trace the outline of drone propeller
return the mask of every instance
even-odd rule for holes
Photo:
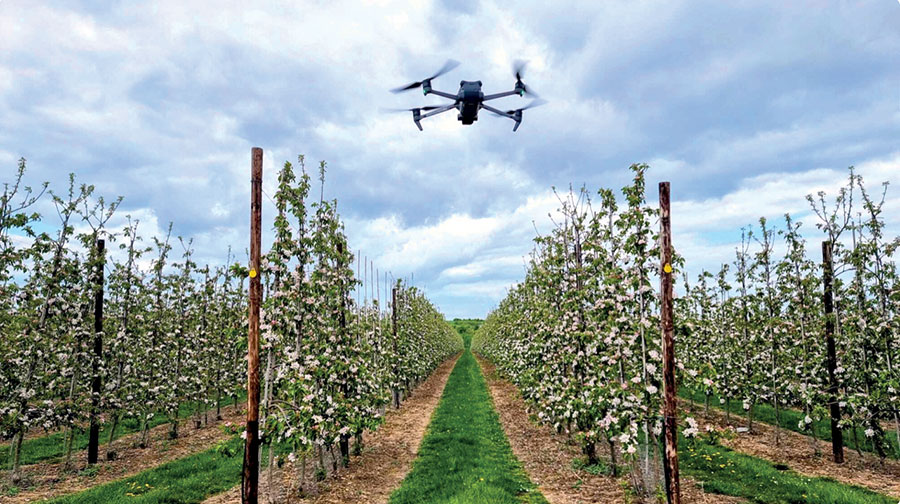
[[[427,111],[439,108],[442,108],[438,106],[422,106],[424,107],[406,108],[381,108],[380,110],[383,112],[392,112]]]
[[[536,99],[527,105],[519,109],[511,110],[506,111],[507,114],[512,115],[527,109],[532,108],[543,105],[543,104],[547,103],[546,100],[540,99]]]
[[[422,84],[442,75],[453,69],[461,63],[451,59],[445,63],[443,67],[430,77],[398,88],[392,89],[390,92],[397,93],[414,89],[422,86]]]
[[[521,60],[516,60],[513,65],[513,69],[516,79],[516,87],[517,89],[521,88],[524,93],[536,98],[539,96],[534,91],[524,84],[522,80],[524,73],[524,71],[527,65],[527,61]]]
[[[527,65],[527,61],[521,60],[516,60],[513,65],[514,74],[515,74],[517,81],[521,81],[524,71]]]

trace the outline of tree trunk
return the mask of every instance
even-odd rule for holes
[[[341,459],[341,463],[343,467],[349,467],[349,443],[350,435],[341,434],[339,440]]]
[[[149,423],[146,418],[147,414],[145,411],[142,416],[140,429],[141,431],[141,436],[139,444],[139,447],[143,449],[149,447]]]
[[[599,461],[596,450],[596,443],[592,441],[585,444],[584,451],[588,458],[588,465],[595,465],[599,463]]]
[[[113,442],[115,438],[115,433],[117,429],[120,417],[119,413],[113,413],[112,415],[110,428],[108,437],[107,448],[107,460],[111,460],[115,456],[115,452],[113,449]]]
[[[275,453],[274,444],[270,443],[268,450],[267,482],[268,489],[267,490],[267,500],[270,504],[274,504],[275,500],[274,483],[274,479],[273,474],[275,465],[274,460]]]
[[[68,470],[71,469],[71,456],[73,447],[74,435],[74,426],[69,426],[66,431],[65,448],[65,457],[64,470]]]
[[[355,435],[355,440],[353,452],[354,455],[358,456],[362,454],[363,446],[363,434],[362,430],[358,430]]]
[[[609,446],[610,454],[611,474],[614,478],[618,476],[617,460],[616,456],[615,443],[613,439],[607,438],[608,446]]]
[[[753,412],[754,404],[752,401],[748,410],[748,432],[752,433],[753,429]]]
[[[13,442],[12,473],[14,477],[18,475],[21,457],[21,451],[24,439],[25,432],[23,427],[17,434]]]

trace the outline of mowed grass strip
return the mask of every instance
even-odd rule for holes
[[[746,498],[751,502],[766,504],[793,504],[797,503],[824,504],[896,504],[897,500],[860,487],[843,484],[832,479],[806,477],[789,470],[781,470],[766,460],[740,453],[719,445],[713,445],[700,441],[689,443],[682,437],[679,444],[679,460],[682,473],[701,481],[703,490],[707,492]]]
[[[47,460],[51,461],[62,458],[65,454],[65,431],[55,433],[24,440],[22,446],[20,460],[20,465],[28,465]],[[116,430],[114,440],[140,430],[140,421],[132,416],[121,420]],[[73,441],[73,452],[84,450],[88,448],[89,432],[85,429],[77,429]],[[11,443],[0,446],[0,467],[9,468],[12,462]],[[179,418],[183,419],[192,416],[197,410],[197,403],[182,403],[179,409]],[[169,422],[165,414],[157,414],[149,422],[150,429]],[[99,438],[101,446],[108,443],[110,423],[102,424]],[[231,405],[233,401],[229,396],[221,400],[220,405],[223,407]],[[211,406],[210,413],[214,418],[215,406]],[[242,401],[244,397],[239,397],[237,401]]]
[[[434,504],[460,504],[547,503],[545,499],[530,481],[512,452],[490,398],[483,375],[471,351],[467,348],[452,371],[410,473],[390,498],[390,504],[409,504],[426,502]]]
[[[875,452],[872,443],[865,437],[864,428],[857,428],[851,429],[845,429],[843,435],[845,449],[858,449],[868,452]],[[809,436],[811,432],[800,429],[799,423],[805,416],[804,412],[789,408],[782,408],[779,412],[781,428]],[[732,400],[729,405],[721,403],[718,395],[710,395],[710,407],[723,411],[728,410],[739,424],[742,420],[746,424],[747,412],[743,410],[742,402],[738,400]],[[756,403],[753,409],[754,422],[759,422],[771,425],[776,425],[775,407],[767,403]],[[831,442],[832,438],[831,433],[830,416],[813,422],[813,426],[817,438],[824,441]],[[679,391],[679,396],[693,401],[702,407],[706,397],[704,392],[683,387]],[[887,431],[885,438],[891,445],[891,449],[885,453],[889,458],[900,458],[900,447],[893,432]],[[822,447],[826,452],[830,452],[830,447]]]
[[[199,503],[209,496],[229,489],[240,482],[243,459],[242,455],[243,440],[236,436],[224,443],[231,455],[222,454],[223,449],[214,448],[166,463],[133,476],[99,486],[77,493],[45,501],[49,504],[137,503],[141,504],[170,503]]]

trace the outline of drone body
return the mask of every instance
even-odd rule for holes
[[[461,81],[457,99],[460,104],[458,118],[464,125],[470,125],[477,120],[479,105],[484,100],[484,94],[482,90],[482,81]]]
[[[458,110],[458,120],[464,125],[472,125],[478,118],[478,113],[482,108],[501,116],[509,118],[516,121],[512,131],[516,131],[521,123],[523,110],[543,103],[543,101],[535,100],[525,107],[514,110],[503,111],[485,104],[486,101],[513,95],[523,96],[527,93],[536,96],[533,92],[529,91],[521,79],[521,74],[524,64],[518,64],[515,70],[516,80],[514,90],[488,95],[483,94],[481,81],[460,81],[460,86],[456,95],[433,89],[431,83],[433,79],[449,71],[459,63],[451,60],[434,75],[422,81],[415,82],[403,87],[391,90],[396,93],[421,87],[424,95],[433,94],[452,100],[453,103],[442,106],[428,106],[402,110],[412,111],[414,122],[421,132],[422,128],[420,120],[454,109]]]

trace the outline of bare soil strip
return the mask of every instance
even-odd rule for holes
[[[113,441],[118,457],[115,461],[103,461],[95,465],[96,473],[92,475],[86,471],[86,451],[74,452],[72,456],[73,470],[64,471],[62,462],[36,464],[22,467],[22,471],[32,490],[25,489],[14,496],[0,496],[0,503],[8,504],[28,503],[72,493],[130,476],[164,463],[209,449],[216,443],[234,435],[224,433],[219,426],[227,422],[240,425],[245,417],[242,405],[222,408],[223,420],[218,422],[211,420],[208,426],[198,429],[193,428],[193,417],[181,421],[179,425],[180,438],[168,440],[169,424],[160,425],[150,430],[151,441],[149,448],[143,449],[136,447],[141,435],[139,431]],[[105,450],[101,449],[101,457],[105,456]]]
[[[768,460],[776,464],[783,464],[798,473],[808,476],[829,477],[842,483],[864,487],[900,500],[900,460],[886,459],[882,464],[876,455],[864,452],[866,456],[862,457],[854,450],[844,448],[845,463],[840,465],[832,463],[831,457],[831,443],[819,441],[819,447],[822,452],[822,456],[816,456],[812,448],[811,437],[784,429],[780,430],[780,444],[776,446],[774,442],[775,427],[764,423],[755,422],[753,433],[741,433],[731,440],[722,440],[723,444],[737,451]],[[722,428],[728,427],[724,412],[710,407],[708,419],[703,413],[702,406],[681,400],[680,403],[686,410],[693,405],[695,418],[701,426],[706,423]],[[745,419],[732,416],[731,426],[746,426]]]
[[[313,463],[309,461],[304,489],[314,489],[315,494],[301,498],[295,495],[286,500],[282,490],[289,485],[297,486],[296,479],[299,475],[299,469],[290,473],[281,470],[275,471],[275,493],[279,502],[314,504],[386,503],[390,495],[400,484],[410,470],[433,413],[439,402],[450,373],[457,361],[458,356],[440,365],[425,382],[418,386],[402,404],[399,410],[389,409],[385,416],[385,421],[376,431],[364,433],[362,456],[351,457],[350,468],[340,470],[317,487],[310,479],[313,473]],[[203,504],[230,504],[241,502],[239,486],[206,500]],[[265,502],[269,491],[265,474],[260,479],[260,502]]]
[[[531,421],[525,404],[514,385],[498,376],[493,365],[480,357],[476,357],[481,366],[502,425],[516,456],[523,464],[528,475],[551,504],[574,504],[635,502],[633,496],[629,501],[624,490],[628,484],[627,477],[617,479],[610,476],[595,475],[572,469],[572,461],[582,455],[576,446],[568,444],[566,436],[557,434],[547,426],[537,424]],[[684,503],[740,503],[746,501],[731,497],[704,493],[694,482],[682,478],[682,498]]]

